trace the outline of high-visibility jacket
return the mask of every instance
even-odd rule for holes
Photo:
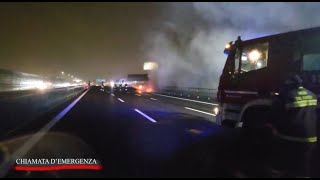
[[[278,132],[278,136],[283,139],[290,141],[301,142],[308,142],[312,143],[317,141],[317,116],[316,112],[317,102],[317,97],[315,94],[301,86],[299,87],[290,89],[287,91],[280,92],[280,99],[281,105],[279,113],[277,116],[275,121]]]

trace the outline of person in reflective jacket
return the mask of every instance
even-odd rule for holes
[[[280,91],[276,100],[273,105],[274,114],[273,123],[275,130],[276,143],[272,150],[275,154],[275,166],[288,173],[287,176],[292,177],[310,177],[311,160],[312,152],[317,141],[317,117],[316,113],[317,101],[317,96],[313,93],[303,87],[301,78],[298,75],[294,75],[289,77]]]

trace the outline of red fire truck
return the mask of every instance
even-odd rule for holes
[[[219,82],[217,97],[219,104],[219,112],[217,115],[217,121],[219,124],[233,127],[254,127],[264,125],[267,120],[267,112],[270,107],[272,101],[272,97],[278,95],[280,86],[288,75],[292,73],[296,73],[300,75],[304,82],[304,87],[320,95],[320,27],[312,28],[273,35],[244,41],[240,37],[234,42],[227,44],[224,51],[228,56]],[[250,116],[255,116],[255,119],[246,118]]]

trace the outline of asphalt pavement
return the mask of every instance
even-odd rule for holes
[[[71,177],[82,177],[86,175],[96,177],[267,177],[272,175],[266,173],[265,168],[270,157],[269,144],[261,137],[252,138],[243,133],[242,129],[233,129],[223,128],[215,124],[215,117],[213,113],[214,101],[210,104],[156,94],[148,93],[139,93],[133,90],[121,91],[107,87],[103,88],[94,86],[82,93],[65,101],[62,105],[53,109],[30,123],[26,126],[12,133],[3,140],[3,144],[7,146],[11,154],[27,151],[25,155],[29,157],[36,158],[49,156],[54,157],[61,156],[62,151],[65,158],[83,156],[97,158],[103,166],[103,170],[94,174],[74,171],[63,174],[55,173],[54,177],[66,176]],[[82,148],[75,144],[79,140],[88,147]],[[22,146],[30,149],[21,149],[22,144],[35,144],[31,146]],[[10,172],[9,177],[16,176],[17,172]],[[31,133],[38,133],[32,136],[21,136]]]
[[[214,116],[186,109],[185,107],[196,108],[202,110],[198,107],[204,107],[198,103],[150,94],[140,94],[134,91],[122,91],[106,88],[102,92],[100,87],[92,87],[84,97],[54,127],[52,131],[64,132],[70,134],[80,137],[91,146],[95,148],[100,157],[101,161],[106,165],[104,169],[107,176],[116,177],[156,177],[164,175],[165,164],[178,152],[204,137],[219,131],[220,127],[213,123]]]

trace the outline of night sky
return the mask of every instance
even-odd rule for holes
[[[146,3],[0,3],[0,39],[1,43],[0,54],[0,68],[15,70],[30,73],[49,76],[57,74],[62,71],[69,73],[84,79],[107,78],[125,75],[129,73],[143,73],[143,63],[146,59],[143,55],[143,44],[145,33],[154,27],[153,23],[157,18],[161,17],[161,10],[164,4]]]
[[[216,88],[226,59],[223,50],[226,43],[236,39],[240,34],[243,40],[289,31],[320,26],[320,3],[261,2],[234,3],[236,2],[172,3],[70,3],[0,3],[0,68],[15,70],[35,74],[49,76],[56,76],[62,71],[86,80],[119,78],[131,73],[144,73],[142,64],[146,61],[155,61],[160,65],[156,73],[159,85],[166,86]]]

